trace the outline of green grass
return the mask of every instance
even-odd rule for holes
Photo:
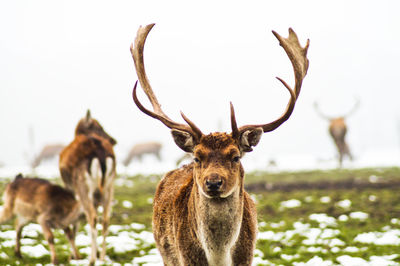
[[[380,232],[385,233],[400,229],[400,209],[400,168],[384,168],[380,169],[367,169],[289,172],[274,173],[256,171],[246,174],[246,187],[257,203],[259,232],[270,232],[276,239],[266,238],[260,239],[257,244],[257,261],[262,261],[266,265],[292,265],[296,262],[306,262],[316,256],[339,265],[340,257],[345,255],[371,260],[373,256],[382,256],[400,254],[400,245],[378,245],[374,243],[361,243],[354,240],[361,233]],[[149,176],[138,175],[126,178],[118,177],[115,188],[115,201],[111,223],[126,226],[126,231],[139,233],[142,231],[127,227],[133,223],[144,224],[144,231],[151,231],[152,201],[157,183],[161,177],[157,175]],[[14,257],[13,246],[2,245],[7,239],[0,239],[0,265],[19,265],[49,263],[49,256],[37,258],[25,257],[21,260]],[[145,255],[155,248],[154,243],[143,242],[138,244],[137,248],[121,253],[109,248],[107,254],[113,262],[124,263],[132,263],[133,258]],[[57,253],[62,263],[66,263],[70,253],[67,241],[61,232],[56,232]],[[331,218],[334,223],[326,224],[311,219],[311,214],[323,214]],[[368,219],[362,220],[349,217],[354,212],[362,212],[368,214]],[[289,208],[282,207],[282,201],[296,200],[300,206]],[[0,227],[2,232],[12,229],[12,221]],[[341,207],[338,202],[349,199],[351,206]],[[38,243],[43,243],[43,238],[40,233],[38,237],[30,237]],[[311,232],[322,232],[315,240],[310,239]],[[400,263],[400,256],[396,256],[389,265]],[[0,192],[4,190],[5,179],[0,180]],[[124,205],[124,201],[133,203],[131,207]],[[323,234],[335,233],[327,237]],[[336,242],[344,245],[332,245]],[[348,221],[342,221],[346,216]]]

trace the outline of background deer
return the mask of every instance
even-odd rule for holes
[[[161,156],[160,152],[162,147],[162,144],[158,142],[145,142],[143,143],[139,143],[134,145],[129,152],[123,163],[124,166],[128,166],[131,162],[132,160],[136,158],[140,160],[141,160],[143,156],[149,154],[149,155],[153,155],[159,160],[161,160]]]
[[[292,63],[295,75],[295,86],[294,90],[284,81],[278,78],[287,89],[291,96],[286,110],[282,116],[271,123],[256,125],[246,125],[238,128],[233,107],[231,103],[231,133],[213,133],[206,135],[191,121],[182,113],[183,118],[187,124],[180,124],[170,119],[162,110],[148,80],[144,67],[143,56],[144,44],[147,36],[154,24],[139,28],[135,42],[131,47],[131,51],[134,61],[137,75],[141,85],[153,107],[153,111],[146,109],[139,101],[136,94],[137,81],[133,90],[133,98],[135,103],[142,112],[160,121],[170,129],[175,142],[183,151],[194,154],[194,162],[166,174],[158,185],[154,200],[153,213],[153,230],[157,247],[160,251],[165,265],[251,265],[256,241],[257,223],[255,204],[244,189],[244,170],[239,159],[247,152],[252,151],[252,147],[257,145],[263,133],[273,131],[289,118],[295,106],[303,80],[308,68],[308,60],[306,56],[309,42],[302,48],[294,31],[289,29],[289,38],[283,38],[273,31]]]
[[[37,156],[35,156],[31,163],[31,166],[33,169],[40,165],[40,163],[44,160],[48,160],[53,158],[57,156],[59,156],[60,152],[65,148],[65,145],[61,144],[47,144],[49,145],[45,145]]]
[[[21,257],[20,246],[20,241],[23,227],[30,222],[36,222],[41,225],[44,236],[49,245],[51,256],[51,263],[58,264],[57,256],[55,251],[54,238],[51,228],[58,228],[63,229],[70,243],[73,253],[75,259],[79,259],[79,254],[75,244],[75,231],[70,229],[70,225],[76,225],[80,216],[83,212],[81,206],[74,196],[72,192],[60,186],[52,184],[49,181],[37,178],[23,178],[22,175],[18,175],[13,182],[9,183],[6,187],[3,196],[4,205],[0,215],[0,223],[4,223],[16,215],[15,227],[16,225],[16,240],[15,253],[17,257]]]
[[[87,221],[90,225],[91,237],[91,250],[90,263],[93,264],[97,256],[97,231],[96,227],[97,217],[97,209],[100,204],[103,208],[102,227],[103,242],[100,257],[103,261],[106,253],[106,244],[105,239],[108,232],[108,228],[111,211],[111,205],[113,197],[113,183],[116,173],[116,168],[115,157],[113,147],[117,142],[106,133],[98,121],[92,118],[89,109],[85,117],[80,120],[75,131],[75,139],[61,152],[59,166],[62,179],[66,187],[74,192],[78,201],[82,204]]]
[[[334,117],[330,117],[322,113],[319,108],[317,102],[314,103],[314,107],[319,116],[328,121],[329,121],[329,132],[334,142],[338,152],[338,159],[339,167],[342,167],[343,160],[346,155],[351,160],[353,160],[353,157],[350,151],[348,143],[346,142],[347,126],[345,120],[347,118],[357,110],[359,106],[359,102],[358,98],[353,108],[346,114],[342,116]]]

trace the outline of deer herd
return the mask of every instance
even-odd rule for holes
[[[159,121],[171,130],[172,137],[176,145],[193,158],[191,162],[167,173],[158,184],[153,203],[153,232],[156,244],[165,265],[251,265],[256,242],[257,226],[257,216],[255,204],[244,188],[245,172],[240,159],[258,144],[263,134],[275,130],[289,119],[295,107],[309,64],[307,57],[309,39],[302,47],[294,30],[289,29],[289,35],[286,39],[274,31],[272,32],[290,60],[294,71],[294,85],[291,86],[281,78],[277,78],[289,93],[289,101],[283,114],[272,122],[238,126],[233,105],[230,103],[231,132],[217,132],[206,134],[181,112],[184,123],[175,122],[165,114],[151,86],[145,70],[143,54],[146,39],[154,24],[138,28],[136,39],[130,48],[138,79],[134,86],[132,96],[135,104],[141,112]],[[30,222],[37,222],[41,227],[50,249],[52,264],[58,264],[54,243],[52,229],[57,228],[63,229],[71,245],[73,258],[81,258],[74,242],[80,219],[85,218],[90,227],[91,249],[89,261],[92,266],[97,259],[104,260],[106,255],[106,241],[112,209],[114,179],[116,178],[116,159],[113,148],[116,142],[91,115],[90,110],[76,125],[74,140],[67,146],[49,146],[34,163],[37,167],[41,160],[55,153],[60,153],[59,168],[63,186],[52,184],[48,181],[38,178],[30,178],[19,175],[7,185],[3,194],[3,207],[0,213],[0,223],[15,217],[16,237],[15,254],[20,257],[20,239],[23,226]],[[345,154],[351,158],[350,149],[344,139],[346,133],[345,116],[337,118],[326,118],[315,105],[317,112],[330,121],[329,131],[338,149],[340,165]],[[129,164],[133,158],[140,158],[143,153],[152,153],[159,157],[161,146],[158,142],[133,147],[124,162],[125,166]],[[152,110],[146,108],[137,97],[138,82],[152,105]],[[101,221],[102,227],[102,242],[101,249],[98,253],[96,224]],[[98,212],[101,205],[102,213]]]

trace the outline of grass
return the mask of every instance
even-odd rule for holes
[[[347,260],[363,259],[371,265],[400,265],[400,243],[394,242],[400,239],[400,168],[384,168],[380,169],[350,169],[322,171],[284,172],[277,173],[256,171],[246,174],[246,187],[257,203],[259,226],[260,233],[256,251],[255,264],[264,265],[302,265],[317,261],[317,265],[346,265]],[[109,245],[108,251],[109,261],[105,264],[120,263],[136,263],[133,258],[141,257],[154,253],[154,243],[143,238],[144,233],[147,237],[151,230],[152,200],[156,186],[161,176],[155,175],[147,176],[138,175],[130,177],[117,177],[115,189],[115,201],[111,224],[122,226],[110,233],[111,238],[127,235],[133,240],[128,239],[122,252],[118,246]],[[12,240],[0,234],[0,265],[13,265],[46,264],[50,262],[49,254],[37,258],[24,252],[24,259],[18,259],[14,257]],[[56,232],[57,253],[62,263],[67,263],[70,252],[66,239],[61,232]],[[39,234],[24,237],[32,241],[22,246],[43,244],[48,249],[39,230]],[[13,229],[11,221],[0,227],[2,233]],[[0,191],[3,192],[6,181],[2,179],[0,183]],[[86,245],[81,245],[81,252],[85,256]],[[83,227],[81,232],[82,236],[88,235]],[[142,224],[143,228],[135,228],[135,224]],[[388,237],[391,239],[385,243],[381,243]]]

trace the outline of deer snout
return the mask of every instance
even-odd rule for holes
[[[212,191],[214,192],[219,190],[223,183],[222,178],[220,175],[216,174],[211,174],[211,175],[207,177],[206,182],[206,186],[208,190],[208,191]]]

